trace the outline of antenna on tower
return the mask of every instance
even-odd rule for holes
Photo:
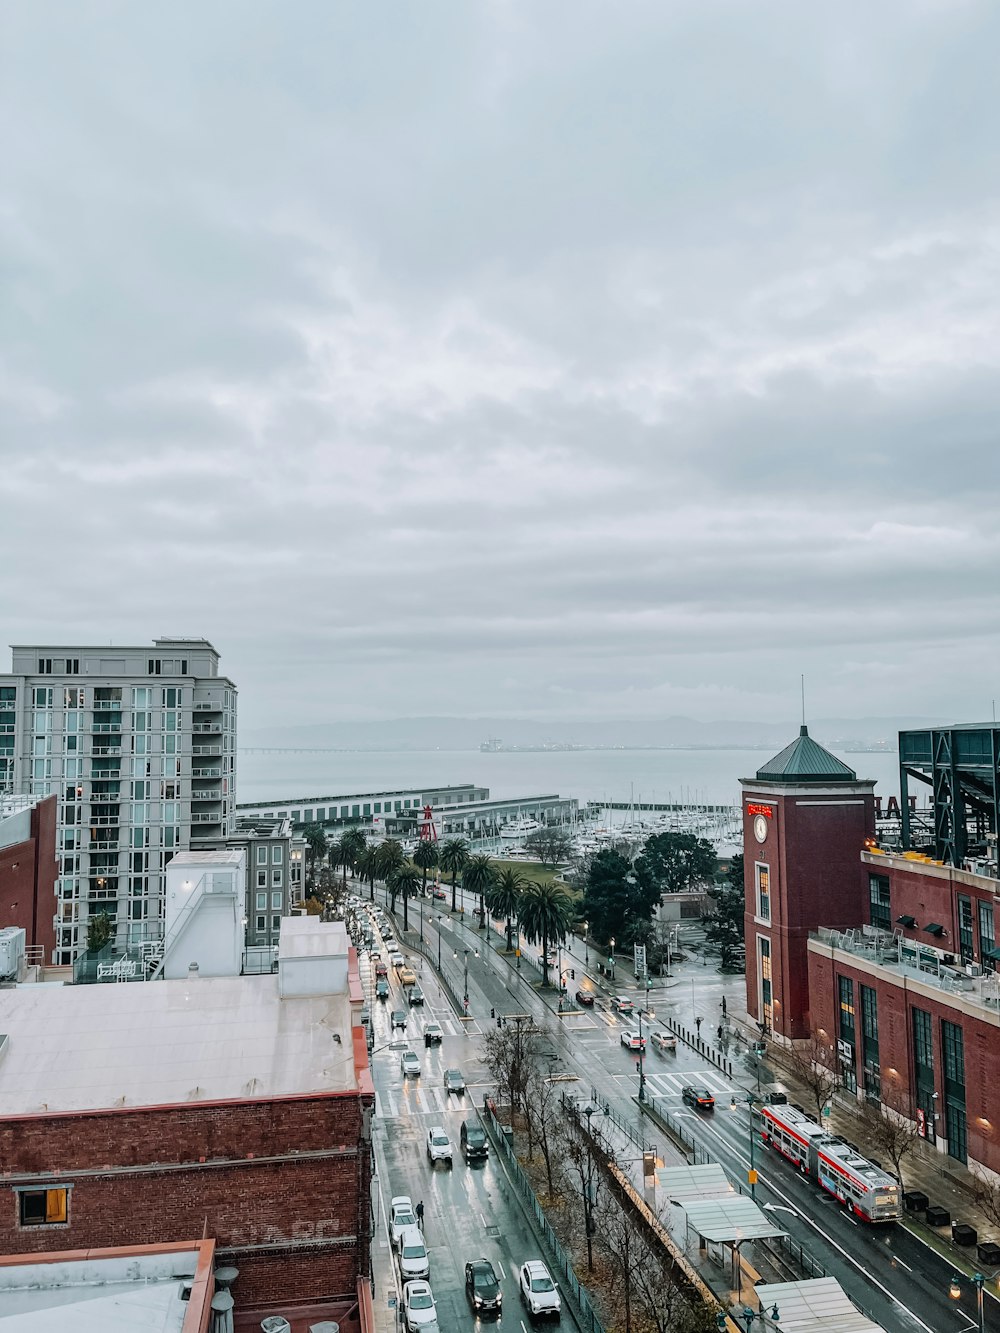
[[[804,673],[800,675],[801,704],[802,714],[802,725],[806,726],[805,698],[804,683]]]

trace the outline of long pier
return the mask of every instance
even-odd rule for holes
[[[698,802],[684,802],[662,803],[636,801],[608,801],[603,800],[587,802],[587,811],[597,811],[603,810],[669,813],[674,812],[716,814],[729,814],[740,811],[740,806],[734,803],[724,804],[709,804]]]

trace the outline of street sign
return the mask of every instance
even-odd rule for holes
[[[748,1183],[755,1186],[758,1182],[758,1174],[755,1168],[748,1171]]]
[[[832,1109],[830,1104],[826,1104],[822,1110],[822,1114],[825,1119],[831,1117]]]
[[[644,945],[638,944],[634,944],[634,969],[636,976],[644,974],[646,970],[646,949]]]

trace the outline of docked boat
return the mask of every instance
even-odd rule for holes
[[[528,816],[521,816],[503,825],[500,830],[500,837],[503,842],[520,844],[524,842],[530,835],[541,830],[543,826],[539,821]]]

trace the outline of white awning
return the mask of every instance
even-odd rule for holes
[[[681,1204],[686,1217],[688,1228],[707,1240],[717,1243],[736,1244],[751,1239],[770,1237],[786,1234],[750,1199],[735,1193],[725,1198],[709,1199],[700,1202],[692,1201]]]
[[[884,1333],[882,1326],[875,1323],[857,1309],[835,1278],[828,1277],[819,1279],[757,1285],[756,1292],[763,1309],[768,1310],[777,1305],[782,1333]]]
[[[656,1172],[657,1185],[667,1200],[680,1204],[694,1201],[725,1197],[735,1194],[733,1187],[721,1165],[713,1162],[700,1165],[675,1166],[658,1168]]]

